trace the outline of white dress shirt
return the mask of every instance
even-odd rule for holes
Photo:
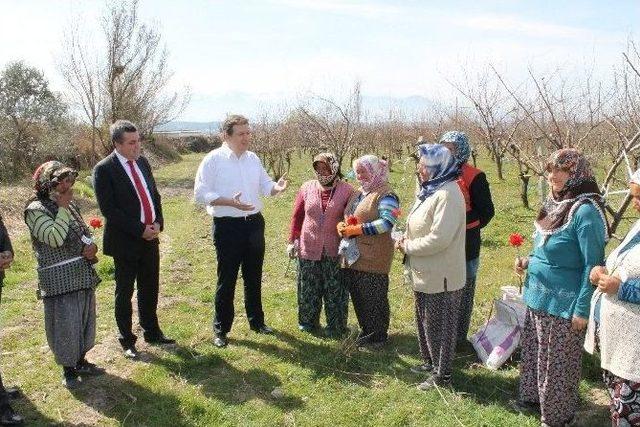
[[[205,205],[209,214],[215,217],[243,217],[260,212],[263,207],[261,196],[269,196],[275,184],[264,168],[258,156],[249,150],[238,156],[229,147],[225,142],[221,147],[213,150],[205,156],[199,167],[195,178],[194,191],[195,202]],[[243,211],[231,206],[212,206],[211,202],[221,197],[231,198],[238,193],[242,193],[239,201],[255,206],[252,211]]]
[[[140,221],[144,224],[144,211],[141,199],[136,187],[135,182],[126,158],[114,150],[114,152],[128,176],[140,202]],[[152,222],[156,222],[156,213],[154,203],[150,193],[148,187],[147,183],[143,174],[138,166],[136,161],[133,161],[133,165],[142,183],[150,205],[152,214]]]

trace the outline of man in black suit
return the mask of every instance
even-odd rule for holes
[[[131,301],[135,281],[137,281],[137,292],[139,321],[144,333],[145,341],[152,344],[170,344],[176,342],[164,336],[159,326],[156,310],[158,301],[159,283],[159,244],[158,235],[163,229],[161,201],[148,161],[141,154],[141,142],[137,128],[132,122],[118,119],[110,128],[111,138],[115,151],[99,162],[94,169],[94,187],[99,207],[106,220],[104,235],[104,254],[114,257],[116,286],[115,293],[115,315],[119,333],[119,340],[124,350],[125,357],[133,359],[139,356],[135,346],[137,338],[132,332],[132,312]]]

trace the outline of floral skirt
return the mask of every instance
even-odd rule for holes
[[[521,371],[519,389],[519,398],[522,402],[531,403],[539,403],[542,422],[552,426],[563,425],[573,419],[579,402],[578,389],[581,373],[582,345],[584,341],[584,331],[578,332],[571,329],[572,321],[528,308],[521,340],[522,354]]]
[[[603,370],[603,378],[609,394],[611,398],[611,404],[610,406],[612,425],[617,427],[640,426],[640,383],[634,382],[617,376],[606,370]]]

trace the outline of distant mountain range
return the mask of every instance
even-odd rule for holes
[[[190,103],[184,113],[182,120],[170,122],[157,128],[157,132],[215,132],[219,130],[220,120],[230,113],[241,113],[250,118],[258,116],[265,111],[269,111],[276,115],[297,106],[297,99],[277,95],[257,94],[251,94],[240,92],[231,92],[220,95],[193,95]],[[380,96],[362,95],[363,110],[367,112],[367,116],[372,119],[388,116],[391,110],[402,113],[407,118],[416,118],[433,109],[437,104],[434,100],[420,95],[408,96]],[[219,119],[216,121],[205,121],[209,118]]]

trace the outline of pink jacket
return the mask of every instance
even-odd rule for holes
[[[337,233],[336,228],[338,222],[342,221],[345,207],[353,191],[352,187],[343,181],[339,181],[335,187],[324,213],[322,209],[321,194],[322,188],[317,180],[309,180],[302,185],[296,197],[291,227],[290,242],[298,238],[300,242],[299,256],[303,259],[316,261],[321,259],[323,248],[328,256],[336,257],[340,238]],[[302,222],[300,226],[300,218],[302,218]]]

